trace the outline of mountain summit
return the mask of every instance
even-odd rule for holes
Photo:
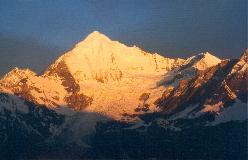
[[[48,75],[55,75],[58,70],[62,67],[68,71],[75,80],[79,81],[92,80],[96,80],[99,82],[118,81],[124,77],[129,76],[140,74],[150,74],[155,75],[162,74],[180,64],[184,61],[181,59],[172,59],[163,57],[157,54],[153,54],[142,51],[139,47],[129,47],[120,43],[117,41],[112,41],[106,36],[97,31],[95,31],[89,35],[81,42],[80,42],[70,51],[61,56],[57,61],[49,67],[45,74]]]
[[[98,31],[94,31],[91,33],[85,38],[83,42],[85,43],[96,42],[107,42],[111,41],[107,36],[103,34]],[[79,43],[76,45],[80,45],[80,43]]]

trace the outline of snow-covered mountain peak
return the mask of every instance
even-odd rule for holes
[[[94,31],[88,35],[85,39],[85,40],[98,39],[98,40],[101,39],[106,39],[110,40],[107,36],[102,33],[98,31]]]
[[[33,76],[37,75],[36,73],[29,69],[21,69],[16,67],[14,68],[8,73],[3,77],[4,78],[0,80],[0,83],[5,82],[9,83],[12,82],[14,83],[15,81],[19,81],[20,79],[27,78],[31,76]]]
[[[136,75],[159,75],[163,74],[174,67],[179,65],[185,60],[179,59],[174,59],[166,58],[157,54],[148,53],[135,46],[133,47],[129,47],[117,41],[111,41],[108,37],[97,31],[94,31],[81,42],[80,42],[70,51],[61,56],[55,63],[51,65],[44,75],[50,75],[52,70],[55,76],[57,72],[61,72],[61,68],[73,77],[76,81],[81,82],[87,80],[95,80],[99,82],[119,81],[124,77]]]
[[[203,56],[205,60],[209,60],[213,61],[217,62],[215,61],[220,62],[220,59],[212,54],[208,52],[205,52],[200,54],[204,55]]]
[[[198,73],[203,71],[211,67],[216,65],[222,61],[208,52],[202,52],[204,53],[200,53],[194,56],[192,56],[185,60],[184,61],[183,63],[171,71],[165,74],[165,78],[158,84],[165,84],[170,87],[172,86],[175,88],[179,85],[180,81],[193,78],[193,77],[197,76]]]
[[[6,75],[19,74],[33,75],[37,75],[35,72],[27,68],[23,69],[16,67],[15,67]]]
[[[194,58],[199,60],[210,61],[207,63],[215,62],[219,63],[220,61],[220,59],[209,52],[203,52],[198,54],[192,57],[194,57]]]
[[[98,43],[107,43],[111,41],[111,39],[105,35],[101,33],[98,31],[94,31],[88,35],[83,41],[79,42],[76,46],[78,46],[86,44],[86,45],[88,44],[92,45],[93,43],[97,44],[96,43],[100,44]]]
[[[210,56],[215,57],[214,55],[207,51],[205,52],[200,53],[197,55],[199,55],[207,56],[212,57]]]
[[[184,69],[187,65],[188,68],[189,66],[197,69],[198,70],[204,70],[208,68],[216,65],[221,62],[221,59],[220,59],[213,55],[208,52],[205,52],[198,54],[189,58],[185,61],[183,67],[184,65]]]
[[[162,87],[156,89],[156,82],[160,80],[166,72],[181,65],[185,61],[182,59],[174,59],[166,58],[160,55],[146,52],[136,46],[130,47],[120,43],[121,42],[111,40],[104,35],[98,32],[93,32],[81,42],[77,44],[74,48],[61,56],[48,68],[42,77],[60,82],[69,94],[64,97],[62,96],[68,105],[77,108],[79,108],[74,106],[83,106],[78,101],[88,102],[89,106],[85,110],[92,112],[100,112],[110,116],[120,118],[123,113],[135,113],[135,108],[141,103],[139,99],[140,95],[144,93],[149,92],[151,104],[150,109],[151,110],[155,109],[153,102],[159,94],[160,95]],[[159,92],[155,92],[155,90],[159,90]],[[75,99],[80,97],[80,100]]]

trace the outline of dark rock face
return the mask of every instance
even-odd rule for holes
[[[140,103],[136,109],[135,108],[135,112],[147,112],[151,109],[149,109],[150,105],[146,103],[150,96],[150,93],[144,93],[142,94],[141,94],[139,98],[140,102]]]
[[[31,93],[31,90],[33,90],[39,93],[43,92],[42,91],[34,86],[29,86],[28,83],[29,79],[27,74],[32,74],[35,76],[36,76],[35,73],[30,70],[26,69],[27,70],[23,70],[16,68],[15,68],[7,74],[6,77],[7,78],[12,77],[10,76],[14,75],[16,76],[15,83],[5,83],[7,82],[0,83],[0,86],[4,86],[3,87],[8,89],[12,91],[15,95],[20,96],[27,100],[31,101],[35,103],[37,103],[36,99],[35,98]]]
[[[150,95],[150,93],[144,93],[140,96],[139,100],[144,102],[144,103],[149,99]]]
[[[68,92],[76,93],[77,92],[80,90],[80,87],[75,80],[69,71],[69,70],[66,65],[64,61],[60,61],[55,68],[50,67],[46,72],[47,75],[50,76],[56,75],[62,79],[63,80],[62,84]]]
[[[93,100],[92,98],[87,96],[83,94],[82,94],[75,93],[67,97],[65,97],[65,101],[67,102],[68,106],[72,108],[77,111],[79,111],[90,105],[91,105],[91,104]]]
[[[248,84],[248,67],[247,69],[248,61],[248,50],[246,50],[244,54],[241,57],[239,62],[233,67],[234,73],[227,76],[225,80],[229,87],[237,96],[242,102],[247,102]]]
[[[176,82],[176,80],[180,80],[182,77],[183,79],[183,75],[179,73],[180,74],[175,75],[175,77],[171,80],[165,82],[166,85],[169,85]]]
[[[20,96],[24,99],[29,100],[27,101],[32,101],[33,103],[38,104],[38,102],[37,102],[35,97],[32,95],[31,91],[34,90],[38,92],[39,93],[43,92],[40,89],[33,86],[29,86],[27,83],[28,81],[29,80],[25,79],[25,82],[23,78],[18,85],[17,85],[15,89],[15,87],[11,88],[15,95]]]
[[[139,104],[137,108],[135,108],[135,112],[146,112],[150,111],[149,106],[150,108],[149,104],[144,104],[146,103],[142,104]]]
[[[64,61],[60,61],[56,66],[57,67],[50,67],[46,72],[47,75],[50,76],[57,76],[61,78],[62,80],[62,84],[65,88],[69,94],[70,95],[64,98],[64,99],[67,103],[68,107],[69,107],[77,111],[81,110],[88,106],[92,103],[93,99],[81,93],[79,93],[80,89],[80,87],[73,77]]]
[[[103,83],[107,83],[107,82],[112,80],[115,81],[119,81],[123,78],[123,74],[121,70],[117,69],[113,69],[112,71],[113,73],[104,72],[102,73],[96,73],[93,75],[92,75],[94,79],[98,82]]]
[[[162,97],[156,101],[157,105],[164,109],[165,114],[172,114],[183,110],[186,106],[198,104],[199,105],[198,110],[202,108],[204,104],[214,104],[220,101],[227,103],[237,98],[242,99],[246,102],[248,100],[241,97],[247,97],[247,89],[246,85],[247,79],[246,72],[235,72],[233,75],[229,73],[234,69],[236,70],[243,67],[237,67],[240,61],[236,60],[225,60],[218,65],[210,68],[198,74],[195,78],[181,81],[178,87],[169,93],[165,93],[163,97]],[[235,97],[236,94],[239,97]]]

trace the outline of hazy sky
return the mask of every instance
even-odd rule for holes
[[[113,39],[129,45],[136,45],[147,51],[156,52],[168,57],[187,57],[196,53],[207,51],[211,52],[220,57],[238,57],[247,47],[247,0],[0,0],[0,76],[14,66],[24,67],[28,67],[38,72],[42,71],[60,55],[86,36],[92,31],[97,30],[103,33]]]

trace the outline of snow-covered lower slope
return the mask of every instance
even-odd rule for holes
[[[32,103],[13,95],[4,93],[0,93],[0,131],[1,129],[0,137],[1,141],[0,146],[8,145],[8,142],[10,142],[14,139],[22,138],[24,139],[30,136],[30,144],[34,135],[36,138],[37,143],[53,135],[53,131],[57,128],[63,123],[64,117],[60,115],[58,115],[55,111],[51,110],[44,106],[37,106]],[[16,136],[15,138],[15,134],[17,134]]]
[[[232,106],[225,109],[222,109],[216,117],[214,121],[209,124],[214,125],[216,125],[222,123],[224,123],[232,121],[243,121],[248,119],[248,108],[247,103],[243,102],[242,102],[239,100],[236,100]]]

